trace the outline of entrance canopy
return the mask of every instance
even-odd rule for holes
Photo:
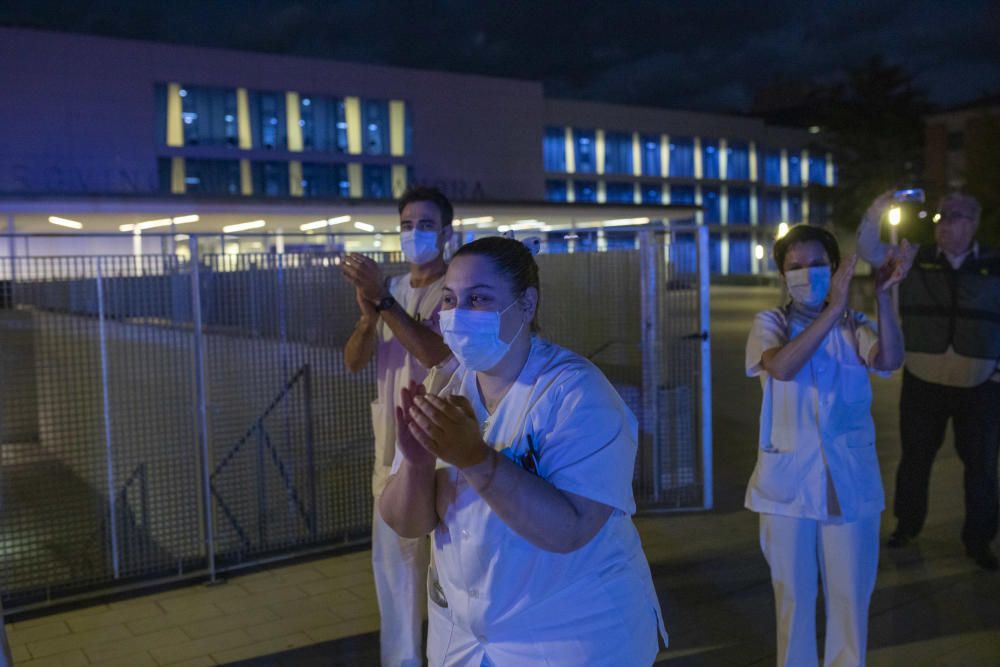
[[[0,233],[37,234],[133,234],[137,231],[154,233],[225,234],[248,233],[255,235],[274,233],[289,235],[372,233],[391,234],[398,231],[398,213],[395,202],[382,200],[224,199],[175,197],[165,198],[45,198],[0,200],[0,214],[6,214],[6,220],[0,219]],[[598,204],[496,201],[455,202],[456,227],[475,232],[534,231],[539,232],[644,225],[654,222],[693,218],[699,207],[687,205]]]

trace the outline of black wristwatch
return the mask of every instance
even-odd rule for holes
[[[381,312],[387,310],[393,307],[396,303],[395,298],[391,295],[387,295],[378,302],[375,306],[375,312]]]

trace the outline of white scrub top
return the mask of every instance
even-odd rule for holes
[[[462,394],[473,404],[487,443],[558,488],[616,508],[605,525],[587,545],[566,555],[540,550],[506,526],[454,468],[440,461],[437,476],[437,510],[442,519],[433,533],[434,561],[446,608],[430,586],[431,626],[428,653],[431,665],[480,665],[484,655],[494,665],[589,665],[650,665],[658,651],[657,632],[667,641],[655,589],[637,531],[630,517],[635,511],[632,482],[637,449],[637,421],[601,372],[589,360],[536,337],[523,371],[491,416],[483,406],[475,374],[452,360],[449,368],[439,369],[447,383],[435,392],[436,368],[426,386],[439,395]]]
[[[746,375],[759,376],[763,392],[757,462],[746,493],[744,506],[753,511],[802,518],[849,521],[884,510],[884,495],[874,442],[875,432],[871,411],[872,396],[867,360],[878,339],[875,324],[859,312],[849,311],[837,326],[830,330],[814,354],[792,381],[781,381],[769,376],[760,363],[765,350],[783,346],[802,332],[813,319],[795,310],[794,305],[757,313],[746,346]]]
[[[387,482],[396,451],[396,427],[394,406],[401,403],[401,389],[412,381],[423,383],[429,372],[396,338],[391,328],[380,318],[376,330],[377,398],[371,404],[372,422],[375,444],[375,463],[373,471],[373,493],[376,497],[380,495]],[[438,313],[440,309],[444,276],[426,287],[415,288],[410,285],[409,273],[391,278],[389,286],[390,293],[410,317],[439,333]]]

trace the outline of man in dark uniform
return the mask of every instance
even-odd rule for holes
[[[889,548],[905,547],[920,533],[927,515],[929,481],[933,461],[942,444],[949,419],[952,423],[957,451],[963,463],[966,516],[961,535],[968,555],[983,569],[998,570],[998,561],[990,546],[998,527],[998,453],[1000,438],[1000,253],[974,241],[980,218],[980,204],[970,196],[952,192],[941,200],[935,226],[935,244],[920,248],[909,275],[899,286],[899,299],[906,354],[900,406],[900,429],[902,456],[897,471],[894,510],[898,525],[888,543]],[[874,201],[858,230],[859,254],[877,268],[884,260],[886,246],[879,241],[879,221],[892,196],[888,192]]]

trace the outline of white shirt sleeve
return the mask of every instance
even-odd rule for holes
[[[880,218],[866,213],[863,217],[856,234],[858,256],[876,268],[880,267],[885,261],[889,245],[881,241],[880,234]]]
[[[788,341],[785,319],[780,310],[775,309],[757,313],[747,340],[745,364],[747,377],[754,377],[765,373],[761,362],[763,352],[775,348],[784,346]]]
[[[871,368],[870,363],[870,356],[873,349],[878,343],[878,336],[877,323],[868,318],[864,313],[858,312],[852,312],[853,325],[853,329],[859,355],[865,365],[869,367],[869,371],[882,377],[888,377],[893,373],[890,371],[882,371]]]
[[[537,464],[538,474],[559,489],[605,504],[628,514],[635,513],[635,503],[631,488],[637,450],[637,425],[634,417],[607,380],[595,369],[588,369],[579,380],[564,389],[557,390],[545,410],[549,427],[530,435],[539,454]]]

